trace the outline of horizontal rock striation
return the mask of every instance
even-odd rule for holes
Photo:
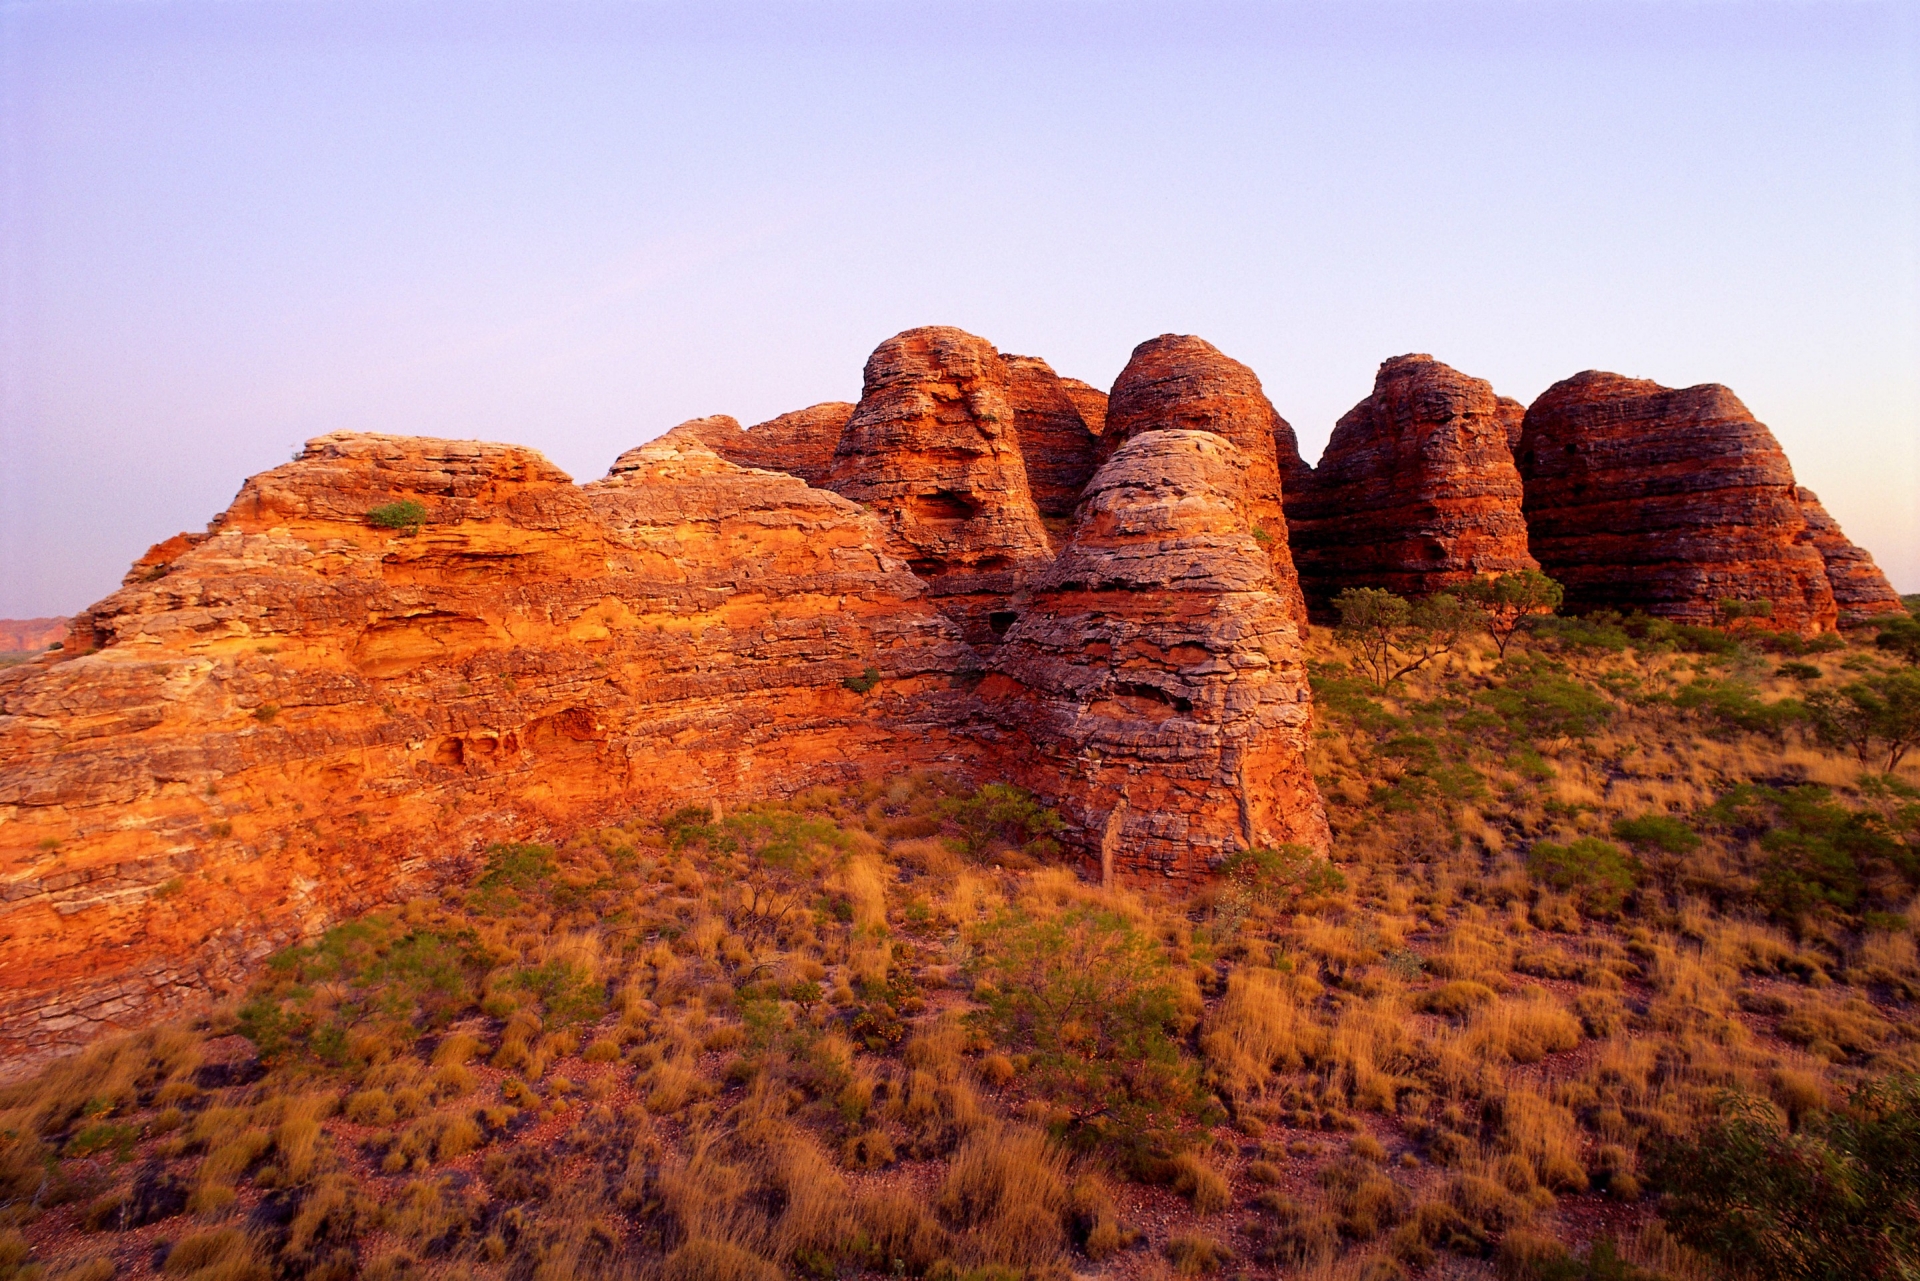
[[[1812,490],[1797,486],[1795,493],[1806,527],[1806,538],[1819,552],[1835,602],[1839,626],[1857,626],[1881,615],[1905,613],[1905,606],[1869,553],[1849,540]]]
[[[1544,570],[1564,583],[1568,610],[1629,609],[1690,623],[1711,623],[1720,599],[1772,602],[1771,626],[1808,635],[1835,628],[1838,612],[1821,554],[1809,540],[1791,468],[1770,431],[1726,387],[1710,384],[1680,389],[1590,370],[1556,384],[1528,407],[1517,460],[1523,477],[1530,548]]]
[[[975,702],[955,682],[977,660],[902,561],[888,554],[880,524],[849,501],[790,477],[735,467],[682,434],[626,453],[608,480],[577,487],[535,452],[510,446],[350,435],[317,438],[295,462],[253,478],[207,536],[162,543],[123,588],[81,616],[64,655],[0,670],[0,1061],[13,1071],[107,1029],[140,1023],[241,980],[250,963],[337,920],[458,872],[490,841],[535,837],[607,815],[781,792],[919,765],[969,772],[986,749],[964,733]],[[368,512],[401,500],[426,509],[418,531],[370,524]],[[878,681],[863,695],[843,683],[870,671]]]
[[[1166,334],[1138,345],[1114,385],[1100,442],[1102,459],[1110,458],[1131,439],[1146,432],[1171,429],[1208,431],[1236,444],[1235,464],[1245,469],[1248,513],[1256,537],[1273,561],[1276,585],[1297,622],[1304,626],[1306,617],[1288,542],[1288,530],[1282,503],[1282,479],[1276,441],[1291,438],[1291,430],[1269,402],[1254,372],[1196,336]]]
[[[1320,618],[1330,615],[1332,598],[1347,587],[1379,587],[1410,597],[1427,595],[1480,576],[1536,568],[1521,510],[1523,489],[1507,440],[1509,412],[1486,381],[1468,376],[1424,354],[1400,356],[1381,363],[1372,393],[1341,418],[1317,467],[1287,484],[1285,503],[1292,552],[1309,608]]]
[[[1303,756],[1312,709],[1297,625],[1275,561],[1254,534],[1249,467],[1237,445],[1216,432],[1170,429],[1133,433],[1092,480],[1073,532],[1058,558],[1033,582],[1026,609],[995,656],[995,670],[981,689],[994,716],[1032,745],[1025,778],[1059,806],[1086,848],[1100,851],[1104,875],[1151,875],[1193,881],[1237,849],[1298,841],[1324,851],[1329,839],[1325,813]]]

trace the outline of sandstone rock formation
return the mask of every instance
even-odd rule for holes
[[[1008,393],[1030,493],[1037,511],[1047,520],[1070,519],[1097,462],[1098,442],[1064,383],[1043,359],[1000,353],[1009,375]]]
[[[1294,841],[1326,849],[1328,825],[1304,757],[1311,708],[1296,622],[1274,557],[1254,536],[1253,469],[1230,439],[1208,430],[1135,430],[1093,478],[1078,523],[1058,558],[1033,583],[1024,613],[1002,644],[981,693],[997,717],[1031,744],[1030,784],[1057,803],[1086,846],[1100,850],[1105,874],[1152,874],[1191,881],[1236,849]]]
[[[0,619],[0,653],[35,653],[45,650],[50,645],[63,639],[68,629],[68,620],[64,618]]]
[[[1835,601],[1840,626],[1860,625],[1879,615],[1905,613],[1905,606],[1869,553],[1851,542],[1811,489],[1797,487],[1795,493],[1806,527],[1808,541],[1819,551]]]
[[[535,452],[509,446],[349,435],[317,438],[296,462],[252,478],[205,538],[170,540],[128,585],[80,616],[70,653],[0,670],[0,1063],[13,1068],[239,979],[249,963],[335,920],[453,871],[491,839],[529,839],[604,815],[778,792],[912,765],[969,771],[985,749],[959,733],[972,705],[953,678],[975,660],[886,541],[876,520],[833,493],[727,463],[682,434],[627,453],[610,479],[578,488]],[[367,512],[399,499],[420,502],[429,515],[417,534],[374,527]],[[864,695],[842,684],[871,670],[880,682]]]
[[[1497,398],[1497,416],[1502,426],[1510,451],[1515,451],[1519,447],[1524,425],[1525,406],[1513,398],[1501,396]]]
[[[1060,378],[1063,390],[1079,411],[1083,421],[1091,433],[1097,437],[1104,433],[1108,402],[1107,393],[1081,380],[1070,378]]]
[[[1305,608],[1297,586],[1282,503],[1282,478],[1275,440],[1291,438],[1291,430],[1271,406],[1254,372],[1198,337],[1167,334],[1140,344],[1116,381],[1109,399],[1106,425],[1100,439],[1102,459],[1111,458],[1132,438],[1152,430],[1181,429],[1209,431],[1236,444],[1236,464],[1245,468],[1248,511],[1255,535],[1272,557],[1277,586],[1297,623],[1305,624]]]
[[[826,485],[876,514],[887,533],[889,551],[907,561],[937,602],[959,622],[969,643],[990,646],[1011,621],[1006,604],[1025,574],[1045,563],[1051,554],[1048,537],[1032,497],[1017,434],[1009,370],[991,343],[951,327],[928,327],[905,332],[880,345],[866,363],[862,398],[843,432]]]
[[[1530,549],[1545,570],[1564,584],[1568,610],[1633,609],[1689,623],[1710,623],[1720,599],[1772,601],[1772,626],[1807,634],[1834,629],[1838,612],[1820,553],[1808,540],[1792,471],[1773,436],[1726,387],[1711,384],[1679,389],[1591,370],[1553,385],[1527,409],[1518,460],[1524,483]]]
[[[1349,586],[1379,587],[1407,596],[1424,596],[1484,574],[1538,568],[1528,550],[1527,529],[1521,513],[1522,484],[1507,442],[1506,416],[1490,385],[1420,353],[1388,359],[1380,365],[1372,393],[1341,418],[1316,469],[1287,487],[1285,501],[1292,552],[1310,610],[1324,617],[1334,596]]]
[[[691,429],[699,439],[723,458],[741,466],[786,472],[818,487],[828,476],[839,438],[855,407],[847,402],[824,402],[742,429],[735,419],[723,415],[682,424],[682,429]]]

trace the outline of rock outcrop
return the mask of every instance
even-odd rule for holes
[[[607,816],[712,799],[761,796],[913,765],[978,772],[985,749],[962,732],[974,702],[955,680],[975,659],[870,516],[847,500],[789,477],[735,467],[681,434],[627,453],[608,480],[578,487],[535,452],[510,446],[352,435],[317,438],[298,461],[252,478],[207,536],[162,544],[127,586],[80,616],[68,653],[0,670],[0,1063],[16,1069],[114,1026],[131,1026],[241,979],[252,962],[339,919],[456,872],[491,840],[528,839]],[[370,524],[368,512],[404,500],[426,509],[418,531]]]
[[[779,471],[799,477],[811,485],[824,485],[840,436],[856,407],[848,402],[823,402],[743,429],[730,415],[694,420],[675,430],[689,430],[721,457],[740,466]]]
[[[862,397],[841,436],[826,485],[874,513],[887,533],[889,552],[907,561],[938,604],[960,623],[969,643],[989,647],[1012,621],[1007,602],[1025,576],[1051,558],[1049,539],[1031,494],[1017,432],[1009,369],[991,343],[953,327],[928,327],[905,332],[880,345],[866,363]]]
[[[1391,358],[1380,365],[1372,393],[1340,419],[1317,468],[1287,486],[1285,502],[1292,552],[1310,610],[1327,617],[1333,597],[1347,587],[1379,587],[1407,596],[1424,596],[1482,575],[1536,568],[1521,510],[1523,486],[1507,441],[1507,413],[1488,382],[1461,373],[1425,354]]]
[[[1254,534],[1253,468],[1225,435],[1198,429],[1135,430],[1092,480],[1069,542],[1031,586],[1026,609],[995,656],[995,670],[980,689],[994,715],[1031,745],[1027,780],[1058,805],[1087,848],[1101,850],[1104,873],[1193,880],[1236,850],[1296,841],[1324,851],[1329,839],[1324,811],[1304,758],[1311,707],[1297,624],[1275,560]]]
[[[1904,613],[1906,607],[1870,554],[1849,540],[1812,490],[1798,486],[1795,492],[1806,527],[1807,540],[1819,551],[1834,598],[1840,626],[1858,626],[1877,616]]]
[[[1000,353],[1009,375],[1008,395],[1032,501],[1044,520],[1069,520],[1098,461],[1098,441],[1060,377],[1041,358]]]
[[[1771,626],[1808,635],[1835,628],[1838,611],[1820,553],[1809,540],[1791,468],[1770,431],[1724,386],[1709,384],[1681,389],[1589,370],[1552,386],[1527,409],[1517,461],[1523,477],[1530,549],[1545,570],[1564,584],[1569,611],[1609,608],[1704,624],[1713,621],[1719,599],[1772,602]]]
[[[1276,583],[1297,623],[1305,624],[1305,610],[1289,549],[1287,525],[1282,503],[1282,479],[1276,441],[1293,433],[1269,402],[1255,373],[1198,337],[1167,334],[1138,345],[1114,385],[1100,442],[1102,460],[1112,458],[1128,441],[1146,432],[1170,429],[1205,430],[1235,443],[1234,465],[1245,468],[1248,512],[1255,536],[1272,558]]]

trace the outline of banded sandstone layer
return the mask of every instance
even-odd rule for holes
[[[1170,428],[1133,435],[1094,476],[1063,552],[1033,583],[1025,612],[1006,638],[983,693],[1009,730],[1030,736],[1035,757],[1030,776],[1082,830],[1099,832],[1102,874],[1191,876],[1199,868],[1192,851],[1204,848],[1210,865],[1240,849],[1294,842],[1325,849],[1331,837],[1304,758],[1311,706],[1299,631],[1272,560],[1255,537],[1246,463],[1233,443],[1215,433]]]
[[[1819,551],[1836,604],[1840,626],[1861,625],[1878,616],[1905,612],[1905,606],[1869,553],[1849,540],[1812,490],[1797,486],[1796,495],[1806,527],[1807,540]]]
[[[1112,458],[1128,441],[1145,432],[1170,429],[1200,430],[1219,435],[1237,446],[1232,465],[1244,468],[1247,511],[1256,538],[1270,555],[1277,585],[1298,625],[1305,626],[1306,615],[1289,546],[1283,498],[1280,444],[1293,441],[1292,429],[1274,409],[1253,371],[1196,336],[1165,334],[1137,346],[1113,387],[1100,440],[1102,460]],[[1297,445],[1289,452],[1297,459]]]
[[[1527,409],[1517,460],[1523,477],[1530,549],[1545,571],[1564,584],[1568,610],[1636,610],[1693,624],[1712,624],[1719,599],[1772,602],[1772,626],[1806,635],[1835,629],[1838,612],[1821,553],[1810,541],[1791,468],[1773,436],[1727,388],[1712,383],[1678,390],[1609,373],[1587,371],[1552,386]]]
[[[790,476],[729,464],[703,442],[732,421],[706,418],[623,455],[605,480],[578,487],[534,452],[509,446],[341,434],[313,441],[298,461],[252,479],[207,534],[174,537],[141,558],[123,589],[76,620],[67,651],[0,673],[0,1059],[12,1069],[239,982],[251,962],[332,922],[464,869],[490,841],[534,838],[617,814],[760,797],[918,767],[1027,782],[1068,815],[1068,844],[1091,853],[1109,826],[1097,800],[1059,795],[1077,781],[1040,766],[1019,718],[986,714],[992,653],[969,646],[943,600],[892,551],[898,539],[874,512]],[[1217,815],[1249,811],[1273,832],[1299,829],[1325,847],[1318,797],[1292,745],[1274,755],[1262,737],[1298,728],[1259,709],[1272,700],[1275,636],[1256,633],[1204,583],[1185,584],[1186,633],[1211,650],[1204,713],[1170,725],[1160,709],[1101,708],[1107,739],[1149,791],[1167,745],[1179,745],[1178,784],[1157,795],[1151,850],[1121,867],[1192,878],[1224,850]],[[379,529],[368,514],[406,500],[426,509],[418,529]],[[1280,656],[1297,718],[1307,713],[1297,653]],[[1226,735],[1244,767],[1193,767]],[[1271,583],[1272,562],[1247,536],[1248,576]],[[1315,811],[1287,825],[1282,812],[1304,803]]]
[[[1289,481],[1284,498],[1292,552],[1308,606],[1319,617],[1330,612],[1332,598],[1347,587],[1376,587],[1411,596],[1427,595],[1481,576],[1536,568],[1521,510],[1523,487],[1508,444],[1508,423],[1518,403],[1496,398],[1490,383],[1463,374],[1421,353],[1383,361],[1371,394],[1340,419],[1316,469]]]

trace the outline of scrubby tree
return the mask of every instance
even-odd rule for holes
[[[1484,617],[1486,629],[1495,641],[1499,655],[1504,658],[1513,638],[1531,625],[1534,619],[1553,614],[1564,601],[1564,588],[1555,580],[1539,570],[1521,570],[1500,575],[1478,578],[1456,590],[1457,594],[1477,608]]]
[[[1475,607],[1453,595],[1439,594],[1414,602],[1377,588],[1348,588],[1333,600],[1340,619],[1335,632],[1367,677],[1382,691],[1392,682],[1451,652],[1466,635],[1479,627],[1482,615]]]
[[[1730,1097],[1697,1137],[1665,1145],[1652,1164],[1653,1181],[1667,1193],[1661,1212],[1672,1235],[1737,1274],[1763,1281],[1861,1281],[1866,1278],[1911,1278],[1920,1274],[1920,1076],[1908,1073],[1864,1086],[1837,1115],[1814,1118],[1796,1134],[1783,1128],[1771,1104],[1750,1098]]]
[[[1877,746],[1885,753],[1883,769],[1892,771],[1916,743],[1920,743],[1920,671],[1900,671],[1883,676],[1851,682],[1835,690],[1817,691],[1807,696],[1805,703],[1819,739],[1830,746],[1851,751],[1862,764],[1869,764]]]
[[[1920,619],[1910,613],[1903,615],[1889,615],[1873,620],[1880,628],[1875,642],[1878,647],[1896,655],[1911,665],[1920,666]]]

